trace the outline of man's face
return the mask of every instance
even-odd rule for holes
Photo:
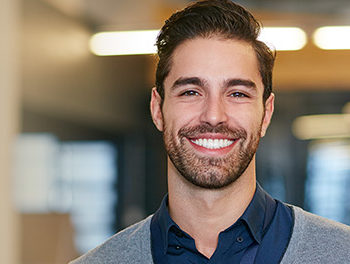
[[[167,152],[172,163],[176,169],[185,179],[199,187],[213,189],[222,188],[229,185],[242,175],[250,164],[255,154],[260,138],[265,133],[273,111],[273,95],[267,100],[264,108],[262,97],[263,93],[263,86],[255,53],[251,45],[245,42],[236,40],[225,40],[214,38],[198,38],[186,41],[177,47],[173,53],[171,69],[164,83],[164,100],[162,108],[160,104],[161,100],[157,92],[153,90],[151,105],[152,117],[158,129],[162,131]]]

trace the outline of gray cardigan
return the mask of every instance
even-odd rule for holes
[[[324,264],[343,264],[350,263],[350,227],[309,213],[297,207],[293,206],[294,218],[294,227],[290,242],[282,260],[280,264]],[[151,215],[149,217],[134,225],[118,233],[112,237],[103,244],[72,262],[70,264],[153,264],[150,242],[150,225]],[[265,263],[270,263],[267,259]]]

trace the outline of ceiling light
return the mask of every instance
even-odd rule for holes
[[[293,133],[297,138],[305,140],[310,139],[333,138],[346,138],[350,137],[350,114],[329,114],[327,115],[316,115],[302,116],[295,119],[292,126]]]
[[[297,27],[266,27],[262,29],[258,39],[264,42],[272,49],[276,50],[287,51],[300,50],[306,45],[307,41],[307,36],[305,32],[301,29]]]
[[[104,32],[98,33],[92,36],[90,40],[90,50],[95,54],[99,56],[122,55],[151,54],[156,53],[156,45],[155,47],[156,38],[160,30],[145,30],[143,31],[130,31],[108,32]]]
[[[92,36],[90,40],[90,50],[95,54],[99,56],[122,55],[147,54],[153,54],[157,52],[155,44],[159,30],[145,30],[143,31],[127,31],[105,32],[98,33]],[[297,50],[303,48],[306,43],[306,35],[304,31],[299,28],[293,27],[267,27],[262,29],[259,40],[263,41],[273,49],[278,50]]]
[[[329,50],[350,49],[350,26],[329,26],[325,27],[322,27],[317,29],[313,35],[313,38],[314,42],[319,48],[327,50]]]

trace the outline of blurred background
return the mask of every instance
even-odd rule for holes
[[[166,191],[166,158],[160,135],[153,126],[148,109],[149,95],[154,82],[156,57],[151,54],[102,56],[90,45],[93,34],[105,31],[157,30],[172,12],[185,6],[190,1],[176,0],[0,0],[0,213],[0,264],[48,264],[65,263],[91,249],[117,231],[155,211]],[[344,26],[340,36],[333,35],[324,42],[335,46],[322,45],[314,33],[321,27],[350,25],[350,2],[346,0],[244,0],[236,1],[251,10],[266,27],[295,27],[302,31],[302,43],[293,50],[278,48],[274,77],[274,91],[276,95],[275,113],[269,131],[262,141],[257,157],[258,168],[257,177],[262,186],[275,197],[329,218],[350,224],[350,103],[350,34]],[[144,37],[135,42],[143,44]],[[286,42],[291,44],[296,36]]]

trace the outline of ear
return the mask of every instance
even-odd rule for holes
[[[163,116],[161,106],[162,99],[157,91],[155,87],[153,88],[152,89],[150,105],[150,109],[153,122],[159,131],[163,131]]]
[[[266,132],[267,129],[270,123],[274,110],[274,102],[275,96],[272,92],[267,100],[266,99],[265,106],[265,110],[263,122],[262,121],[261,137],[265,136]]]

